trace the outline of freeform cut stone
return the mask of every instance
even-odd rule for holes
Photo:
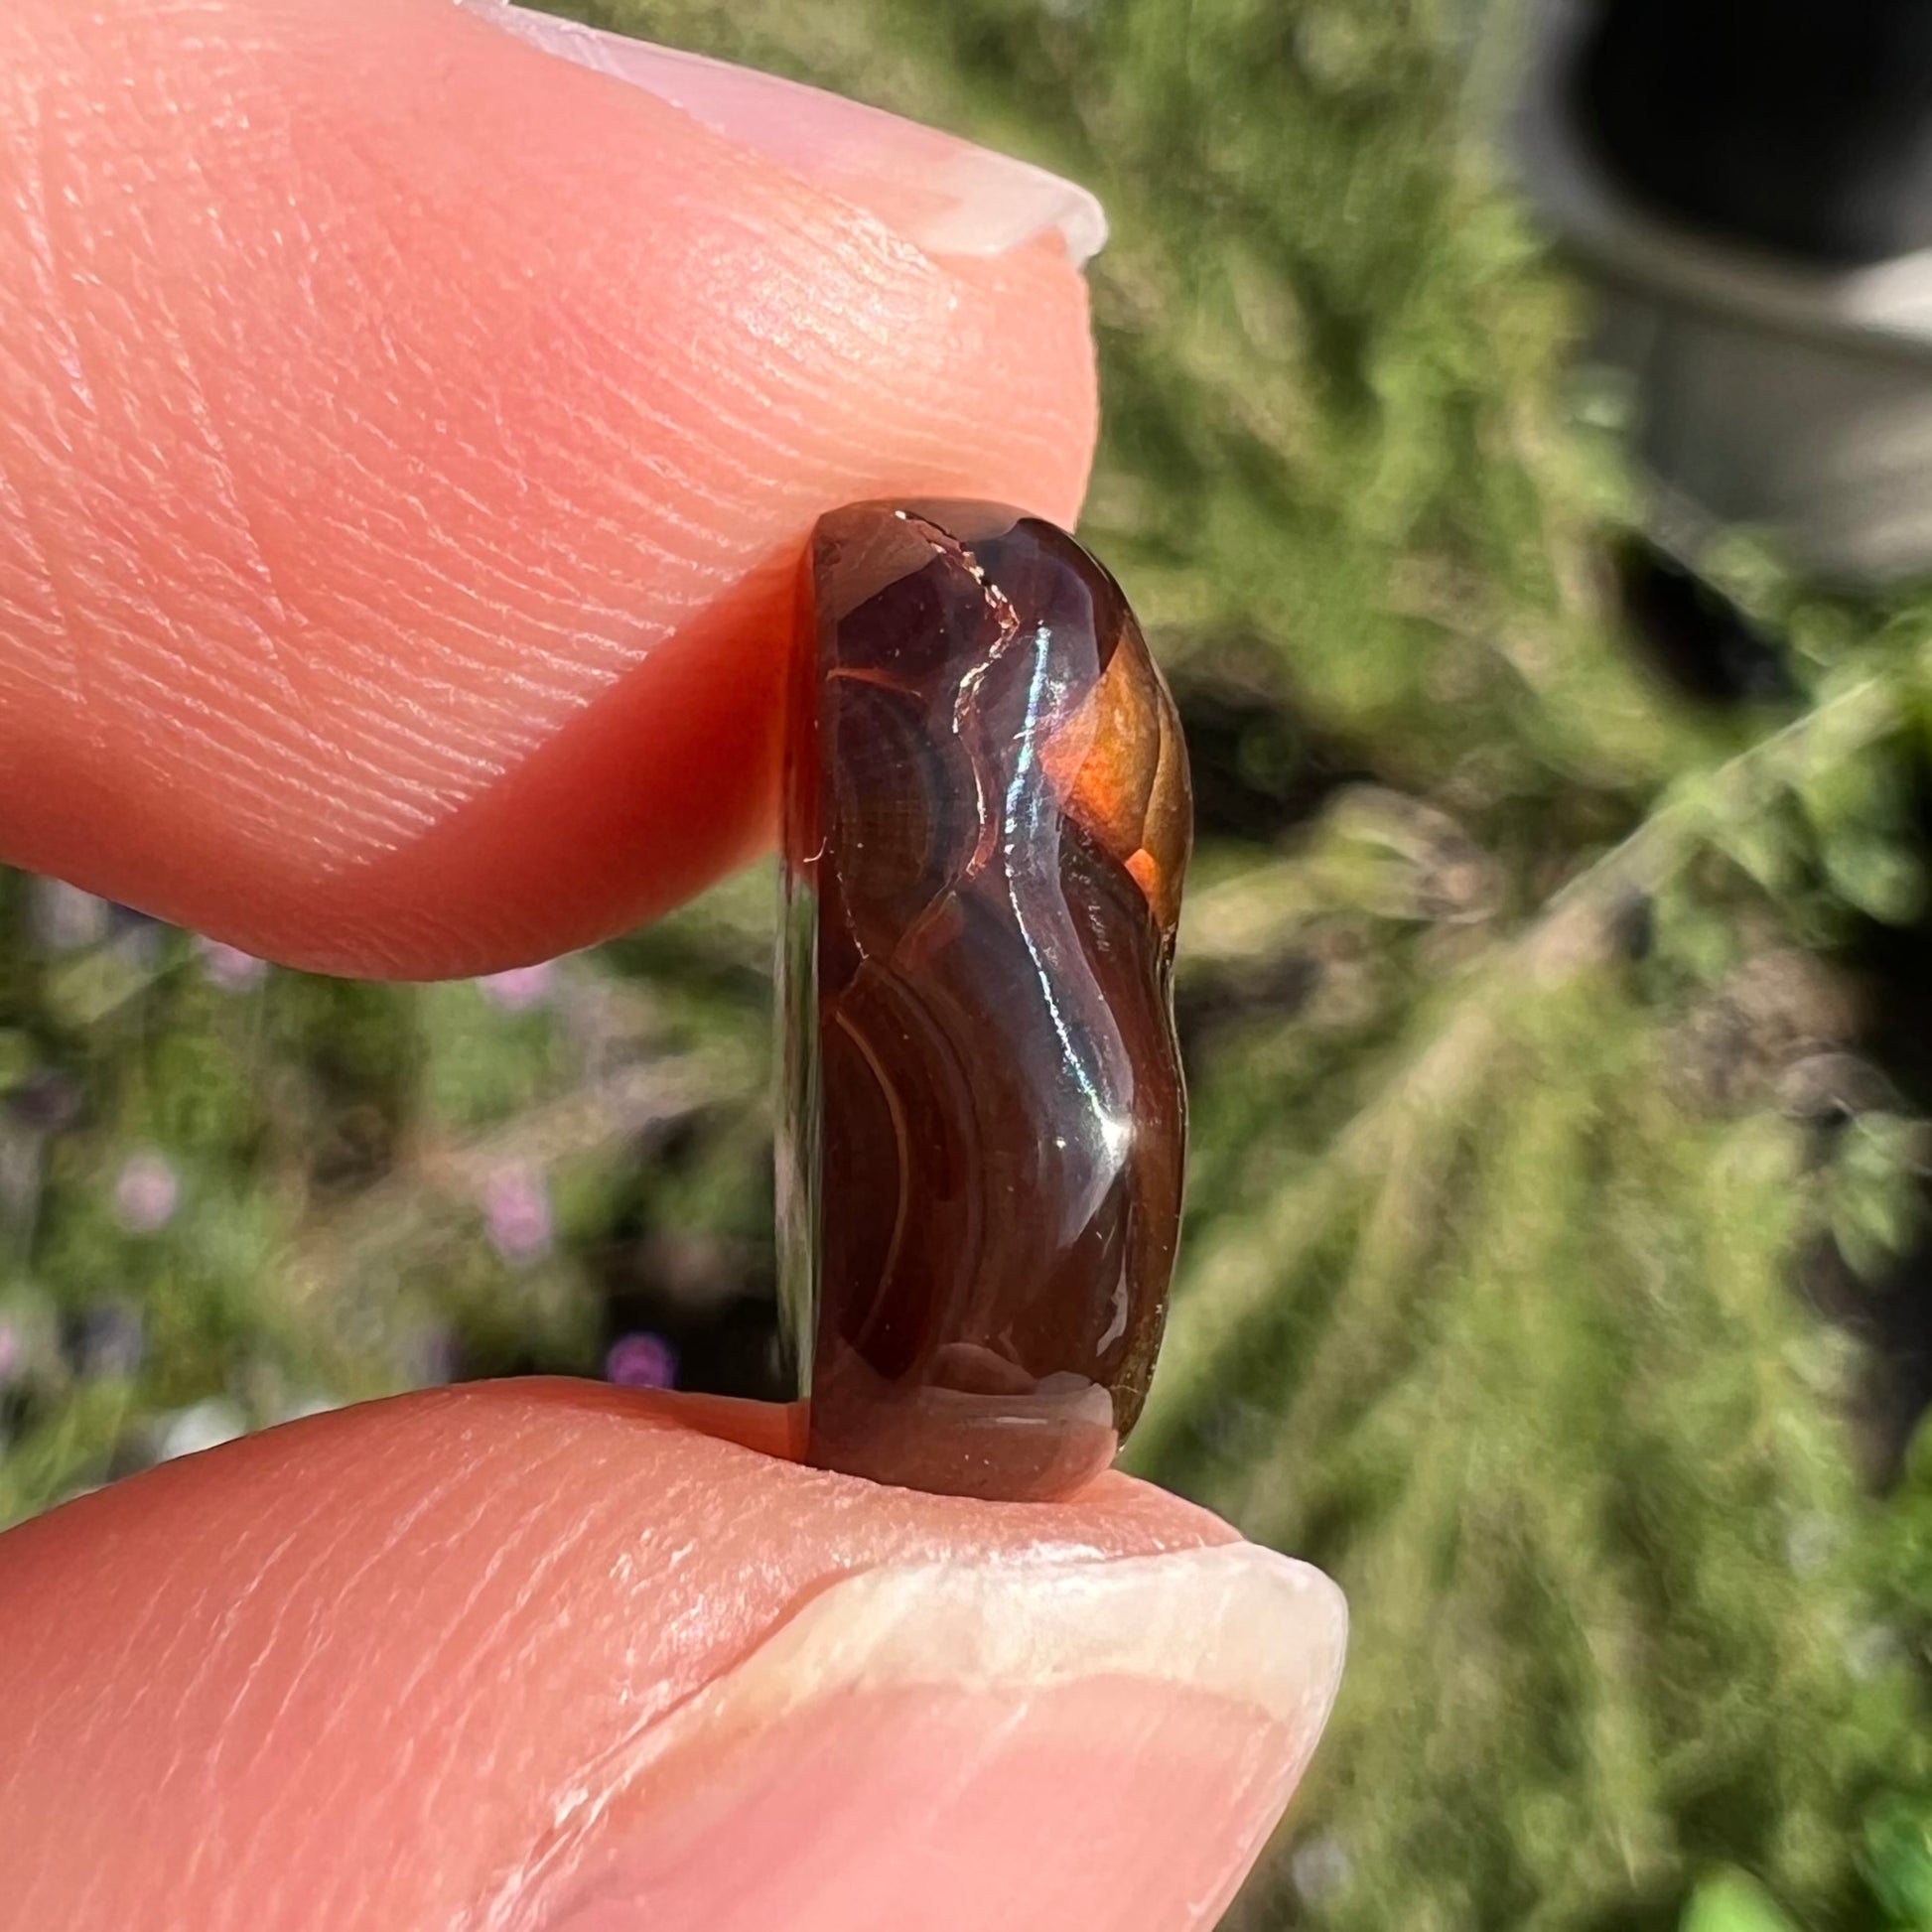
[[[1141,1410],[1158,1345],[1178,1226],[1185,1115],[1170,993],[1174,932],[1192,826],[1185,753],[1171,699],[1117,585],[1073,539],[1046,522],[987,503],[855,505],[821,521],[803,575],[787,737],[781,970],[787,1046],[779,1157],[783,1298],[810,1402],[809,1458],[817,1464],[927,1490],[1023,1500],[1066,1494],[1106,1466]]]

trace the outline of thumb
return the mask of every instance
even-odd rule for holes
[[[996,496],[1069,521],[1090,458],[1094,405],[1083,285],[1068,252],[1098,238],[1091,202],[1044,176],[812,92],[449,0],[7,1],[0,16],[0,855],[294,963],[367,975],[475,971],[588,942],[700,887],[765,838],[791,567],[815,515],[839,501],[903,492]]]
[[[1066,1505],[995,1505],[894,1491],[762,1454],[778,1413],[743,1405],[641,1400],[589,1384],[480,1384],[315,1418],[136,1477],[0,1537],[0,1929],[410,1932],[427,1925],[575,1932],[879,1932],[914,1924],[924,1932],[1172,1932],[1212,1925],[1276,1820],[1325,1719],[1340,1662],[1344,1618],[1338,1591],[1314,1571],[1235,1541],[1217,1520],[1124,1477],[1107,1477]]]

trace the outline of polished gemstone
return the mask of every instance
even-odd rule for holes
[[[780,1192],[786,1313],[810,1399],[809,1458],[821,1465],[924,1489],[1015,1500],[1066,1494],[1106,1466],[1142,1408],[1159,1339],[1179,1218],[1185,1109],[1169,998],[1174,930],[1192,824],[1184,749],[1171,699],[1117,585],[1074,540],[1050,524],[989,503],[860,504],[820,523],[804,573],[788,729],[783,866],[787,899],[781,958],[787,1033]]]

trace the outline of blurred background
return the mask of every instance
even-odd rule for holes
[[[1774,235],[1693,194],[1680,247],[1663,165],[1620,211],[1565,146],[1566,89],[1534,97],[1557,12],[1475,0],[602,0],[579,17],[800,75],[1019,152],[1094,186],[1116,226],[1092,274],[1107,428],[1083,533],[1127,585],[1173,682],[1194,757],[1200,836],[1177,988],[1194,1107],[1189,1208],[1167,1352],[1131,1465],[1336,1574],[1356,1615],[1350,1676],[1312,1775],[1229,1923],[1363,1931],[1932,1928],[1932,1430],[1931,1130],[1931,607],[1908,515],[1932,469],[1894,447],[1849,537],[1810,498],[1932,390],[1881,256],[1925,235]],[[477,982],[402,990],[298,976],[51,883],[0,875],[0,1518],[313,1408],[437,1381],[547,1369],[745,1394],[776,1394],[769,1112],[772,881],[760,867],[656,927],[594,952]],[[1725,369],[1751,354],[1748,407],[1664,350],[1702,329],[1703,368]],[[1767,411],[1798,445],[1746,449]],[[1690,420],[1702,468],[1656,433]],[[1659,114],[1707,123],[1666,89]]]

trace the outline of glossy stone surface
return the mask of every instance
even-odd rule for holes
[[[813,1462],[908,1486],[987,1497],[1037,1498],[1068,1493],[1107,1464],[1140,1411],[1154,1363],[1179,1220],[1185,1109],[1169,1000],[1174,930],[1192,824],[1184,750],[1169,694],[1116,584],[1072,539],[1049,524],[987,504],[923,503],[849,507],[820,523],[803,580],[787,751],[783,974],[788,1033],[780,1196],[787,1316],[809,1384]]]

